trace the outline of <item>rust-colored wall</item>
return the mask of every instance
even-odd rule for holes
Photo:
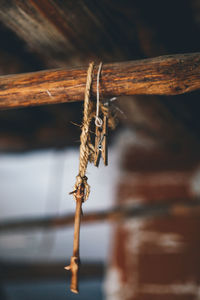
[[[106,285],[107,297],[108,300],[116,299],[137,300],[157,300],[200,299],[200,287],[199,283],[200,275],[200,237],[199,233],[200,223],[200,219],[196,216],[185,215],[183,216],[165,216],[153,218],[147,218],[129,219],[116,225],[111,262],[109,267]],[[156,150],[145,151],[131,147],[124,153],[123,168],[123,175],[120,180],[118,188],[117,202],[124,205],[134,203],[137,205],[152,202],[168,202],[193,201],[196,194],[193,186],[194,180],[195,168],[197,168],[197,159],[195,164],[194,157],[186,156],[177,156],[177,160],[175,160],[172,153],[160,153],[156,155]]]

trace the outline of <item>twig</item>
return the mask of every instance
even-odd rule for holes
[[[76,193],[76,208],[74,226],[74,235],[73,252],[73,256],[71,257],[71,261],[69,266],[65,267],[66,270],[70,270],[71,272],[71,283],[70,288],[72,292],[77,293],[79,292],[78,287],[78,279],[80,262],[79,251],[80,233],[80,229],[82,210],[82,204],[84,201],[84,184],[81,184],[77,190]]]

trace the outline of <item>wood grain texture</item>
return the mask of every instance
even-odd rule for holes
[[[161,95],[176,95],[196,90],[200,88],[200,52],[193,54],[171,55],[156,58],[103,65],[101,76],[100,93],[102,97],[145,94],[150,95],[154,94]],[[57,69],[17,75],[4,76],[0,77],[0,109],[4,109],[49,104],[78,101],[83,101],[84,95],[87,66],[86,67],[70,69]],[[94,79],[92,91],[96,94],[96,83]],[[94,78],[96,78],[97,66],[94,73]]]
[[[44,0],[28,0],[24,1],[18,0],[2,0],[0,4],[0,21],[26,43],[27,47],[34,53],[39,55],[48,67],[61,67],[79,65],[83,63],[88,63],[90,58],[101,57],[104,61],[119,60],[125,60],[133,55],[133,50],[138,56],[138,46],[131,40],[135,39],[134,26],[134,15],[132,11],[132,0],[126,2],[122,1],[116,7],[116,1],[110,1],[106,0],[98,1],[88,1],[82,0],[76,1]],[[132,12],[130,17],[131,21],[127,22],[127,12]],[[128,31],[131,41],[127,36]]]

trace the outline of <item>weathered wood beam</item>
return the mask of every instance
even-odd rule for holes
[[[189,92],[200,89],[200,53],[195,53],[191,54],[171,55],[149,59],[142,60],[108,64],[103,65],[101,76],[100,93],[104,97],[145,94],[150,95],[154,94],[159,95],[175,95]],[[78,101],[82,101],[84,93],[86,77],[87,66],[82,68],[49,70],[32,73],[4,76],[0,76],[0,109],[7,109],[39,105],[60,103]],[[92,92],[96,94],[96,80],[94,80]],[[95,79],[98,65],[97,64],[94,74]]]
[[[0,277],[1,282],[5,283],[14,281],[18,283],[22,281],[24,282],[35,280],[55,280],[55,279],[59,280],[69,276],[69,274],[65,272],[63,266],[66,262],[62,261],[56,262],[37,262],[31,263],[27,262],[20,262],[0,261],[0,270],[1,268]],[[98,261],[97,262],[85,263],[81,265],[80,273],[81,279],[96,278],[101,278],[104,274],[104,264]]]
[[[108,222],[119,222],[120,220],[124,220],[128,218],[148,217],[171,216],[169,217],[178,216],[186,216],[191,215],[194,217],[200,217],[200,203],[199,199],[188,199],[184,201],[180,201],[176,204],[176,200],[170,199],[175,202],[171,204],[165,203],[156,204],[150,205],[139,205],[141,206],[130,205],[126,206],[121,205],[107,210],[85,213],[82,219],[82,223],[90,223],[107,221]],[[11,233],[17,231],[38,230],[42,229],[44,230],[55,229],[60,227],[71,226],[74,224],[74,214],[68,214],[70,215],[42,217],[24,220],[0,221],[0,234]]]

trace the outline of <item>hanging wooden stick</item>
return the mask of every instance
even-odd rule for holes
[[[64,268],[71,271],[71,284],[70,288],[72,292],[77,293],[79,292],[78,285],[78,278],[80,262],[79,251],[80,232],[80,228],[82,209],[82,203],[87,200],[88,196],[89,196],[90,188],[87,182],[87,178],[85,175],[88,162],[92,151],[92,147],[90,141],[90,123],[92,119],[92,105],[90,102],[90,93],[92,82],[92,74],[94,65],[95,64],[91,63],[88,69],[86,87],[85,91],[84,108],[84,113],[83,120],[81,138],[80,136],[81,143],[80,148],[79,169],[79,173],[76,179],[75,187],[73,192],[76,203],[75,223],[74,228],[74,233],[73,256],[72,254],[70,265]]]
[[[84,201],[84,184],[81,184],[78,189],[76,193],[76,209],[74,225],[74,236],[73,251],[73,255],[71,258],[70,265],[64,268],[71,271],[71,283],[70,288],[72,292],[77,293],[78,293],[78,281],[79,275],[80,255],[79,256],[80,231],[81,218],[82,210],[82,204]]]

